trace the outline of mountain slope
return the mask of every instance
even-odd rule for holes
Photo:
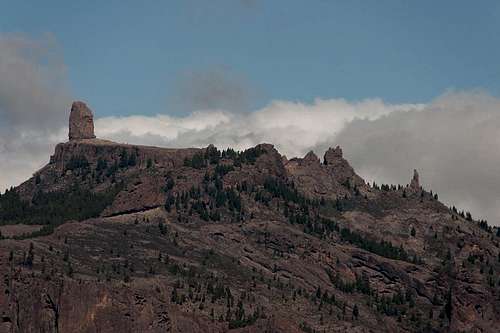
[[[32,234],[17,235],[0,241],[0,263],[4,293],[0,297],[3,332],[267,332],[494,332],[500,324],[500,259],[499,238],[494,229],[440,203],[436,195],[420,188],[417,173],[410,184],[405,186],[367,185],[353,170],[338,147],[326,152],[323,163],[311,152],[302,159],[285,160],[270,144],[262,144],[243,152],[221,151],[212,146],[202,149],[168,149],[119,144],[97,139],[78,138],[57,146],[49,164],[37,172],[31,179],[0,197],[0,218],[3,224],[34,224]]]

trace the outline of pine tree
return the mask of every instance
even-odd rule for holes
[[[356,319],[358,319],[359,314],[359,310],[357,304],[355,304],[353,308],[353,317]]]
[[[449,320],[451,321],[452,311],[452,293],[450,288],[449,290],[446,297],[445,312],[446,315]]]

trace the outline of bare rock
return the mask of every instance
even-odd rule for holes
[[[410,188],[416,190],[420,189],[419,176],[419,175],[416,169],[414,170],[414,174],[410,184]]]
[[[93,116],[92,112],[85,103],[80,101],[75,101],[72,105],[69,121],[69,140],[93,139],[95,138],[94,131],[94,127]]]
[[[360,187],[365,187],[365,182],[360,176],[356,174],[354,170],[347,160],[343,157],[343,153],[341,148],[338,146],[335,148],[330,148],[325,152],[324,159],[324,164],[331,174],[334,176],[338,183],[343,184],[349,182],[352,187],[356,186],[362,188]]]
[[[320,164],[320,161],[316,154],[312,151],[311,151],[307,153],[304,158],[304,162],[314,164]]]
[[[325,197],[334,200],[339,196],[350,196],[349,190],[339,183],[333,173],[326,166],[321,164],[320,160],[314,152],[311,151],[306,154],[304,158],[294,158],[284,164],[288,174],[288,175],[299,189],[307,196],[311,198],[323,198]]]
[[[328,149],[325,153],[324,157],[324,161],[325,165],[335,165],[342,161],[343,159],[343,154],[342,150],[338,145],[335,149],[331,148]]]

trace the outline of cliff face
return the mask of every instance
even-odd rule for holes
[[[499,237],[486,226],[442,205],[432,194],[420,188],[417,172],[408,187],[369,186],[355,173],[338,147],[327,152],[322,163],[314,153],[287,161],[268,143],[237,153],[231,150],[221,152],[212,146],[202,149],[169,149],[119,144],[97,139],[78,139],[57,145],[49,164],[14,191],[30,203],[17,220],[27,224],[45,214],[54,231],[0,241],[0,267],[3,276],[0,303],[2,319],[0,332],[259,332],[493,332],[500,326],[499,278],[500,266]],[[7,200],[0,202],[0,213],[8,210]],[[83,212],[87,206],[98,207],[88,212]]]
[[[50,158],[50,162],[31,179],[22,184],[17,190],[25,199],[30,200],[37,191],[51,192],[64,190],[76,184],[97,192],[105,190],[118,181],[136,177],[141,178],[140,173],[145,170],[155,170],[160,171],[159,175],[166,170],[182,166],[185,159],[192,156],[200,149],[171,149],[121,144],[99,139],[86,139],[57,144],[55,152]],[[136,194],[146,196],[138,200],[129,199],[124,203],[120,203],[117,199],[116,206],[124,206],[115,212],[111,206],[109,212],[118,213],[124,211],[140,210],[146,207],[157,207],[164,203],[164,193],[162,189],[163,178],[158,179],[153,174],[143,178],[145,183],[139,189],[139,194],[135,187],[127,181],[126,188],[131,190],[120,195],[127,196]],[[117,171],[120,173],[117,180]]]

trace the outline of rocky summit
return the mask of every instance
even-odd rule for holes
[[[92,111],[88,108],[86,104],[80,101],[77,101],[72,104],[69,120],[69,140],[93,139],[96,138],[94,134],[94,128],[93,115]]]
[[[0,332],[434,332],[498,332],[500,325],[500,230],[455,207],[448,207],[440,202],[437,194],[422,187],[416,170],[409,184],[367,184],[352,168],[339,147],[329,149],[322,160],[312,152],[301,158],[286,159],[270,144],[261,144],[243,151],[220,150],[212,145],[204,148],[173,149],[121,144],[95,138],[92,113],[83,102],[75,102],[71,108],[69,141],[57,145],[49,163],[21,185],[0,195],[0,269],[2,274],[0,300]]]

